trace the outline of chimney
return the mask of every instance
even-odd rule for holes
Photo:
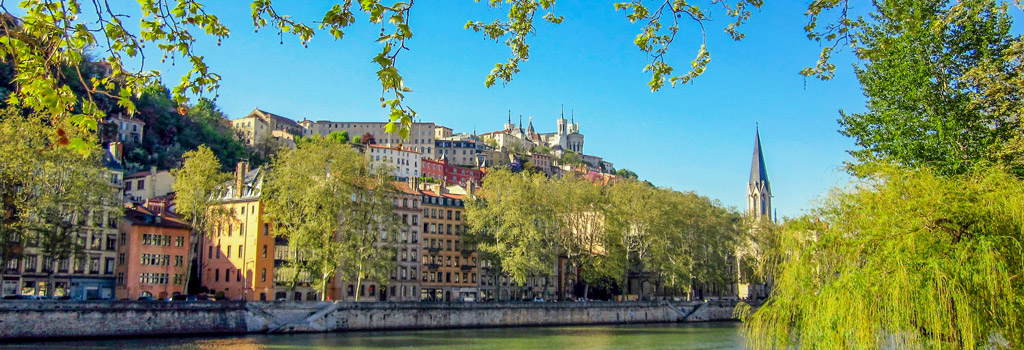
[[[123,144],[119,142],[110,142],[108,146],[108,150],[116,161],[121,162],[123,159],[122,155],[123,151]]]
[[[235,173],[235,189],[234,194],[236,198],[240,198],[243,192],[244,178],[249,166],[248,162],[242,162],[237,163]]]

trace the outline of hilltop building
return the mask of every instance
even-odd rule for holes
[[[266,142],[270,140],[277,140],[294,146],[294,137],[303,135],[303,127],[291,119],[285,117],[261,110],[257,108],[252,111],[249,115],[231,121],[232,126],[238,131],[244,143],[249,145],[253,145]]]

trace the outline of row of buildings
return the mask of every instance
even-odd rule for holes
[[[523,286],[513,283],[480,258],[465,238],[465,201],[479,185],[489,165],[527,165],[554,176],[570,172],[606,177],[613,165],[583,152],[583,137],[577,124],[562,117],[557,120],[558,132],[543,134],[535,132],[531,119],[526,129],[509,121],[502,130],[485,134],[454,134],[452,129],[430,123],[415,123],[410,138],[402,141],[383,132],[385,123],[295,121],[256,109],[246,117],[231,121],[248,143],[283,142],[298,136],[322,135],[344,130],[352,135],[369,134],[378,142],[362,148],[371,164],[389,164],[398,180],[393,210],[405,223],[390,280],[357,284],[335,277],[323,297],[307,277],[289,270],[285,262],[292,257],[285,240],[275,237],[273,225],[266,219],[261,199],[264,168],[250,169],[247,163],[240,163],[219,203],[233,218],[204,237],[193,236],[189,224],[174,215],[173,175],[167,170],[152,169],[123,175],[121,142],[111,142],[103,159],[111,189],[123,201],[98,208],[81,219],[78,254],[53,264],[29,238],[25,243],[21,258],[4,265],[1,295],[43,295],[52,290],[52,296],[83,300],[108,299],[164,298],[185,292],[189,276],[197,276],[199,284],[211,292],[233,300],[307,300],[428,301],[510,300],[555,297],[573,289],[576,271],[562,259],[552,266],[552,275],[532,277]],[[748,211],[758,217],[771,217],[771,195],[758,135],[748,191]],[[113,120],[119,131],[118,139],[133,143],[141,137],[144,125],[130,121]],[[759,295],[766,293],[763,286],[738,285],[724,294]],[[567,154],[580,156],[572,163],[562,164]],[[628,286],[629,290],[647,290],[657,292],[657,288]]]
[[[366,153],[372,166],[386,165],[393,169],[392,175],[398,180],[405,181],[411,178],[425,177],[444,184],[465,184],[469,182],[480,182],[483,174],[481,170],[489,167],[519,163],[553,176],[559,176],[567,172],[614,173],[614,165],[598,156],[584,153],[584,136],[573,116],[567,119],[562,115],[556,119],[557,132],[536,133],[531,116],[528,123],[524,128],[521,116],[518,125],[512,123],[511,114],[502,129],[482,134],[472,133],[454,133],[452,128],[429,122],[416,122],[411,125],[409,136],[406,140],[385,132],[387,122],[360,122],[295,120],[255,108],[247,116],[230,121],[244,143],[251,145],[271,143],[284,147],[294,147],[296,137],[326,136],[334,132],[347,132],[352,138],[365,136],[373,141]]]

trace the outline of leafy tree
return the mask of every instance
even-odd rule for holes
[[[25,210],[30,193],[22,190],[27,186],[31,189],[33,163],[37,160],[34,155],[46,145],[47,137],[42,122],[37,120],[33,121],[22,117],[20,111],[6,107],[0,120],[0,140],[6,140],[0,144],[0,266],[6,266],[8,262],[21,258],[24,239],[24,221],[20,211]],[[0,269],[1,276],[7,269]]]
[[[834,192],[821,207],[808,216],[786,223],[774,259],[783,262],[774,268],[774,288],[770,301],[746,318],[744,325],[749,348],[758,349],[805,347],[808,343],[819,349],[849,349],[908,348],[953,349],[1015,348],[1024,342],[1024,330],[1019,320],[1024,319],[1024,280],[1024,258],[1021,254],[1023,182],[999,168],[981,169],[964,174],[942,177],[930,169],[915,170],[875,165],[865,178],[849,189]]]
[[[547,178],[541,174],[514,173],[506,169],[497,169],[486,176],[476,198],[467,201],[466,220],[470,228],[469,235],[483,254],[490,254],[497,257],[503,272],[518,284],[524,284],[529,277],[536,275],[549,275],[557,257],[555,233],[559,229],[558,219],[551,207],[551,200],[546,191]]]
[[[289,249],[297,259],[289,262],[289,267],[300,273],[309,273],[322,296],[326,299],[329,282],[336,277],[361,283],[368,278],[386,284],[394,263],[394,249],[390,243],[396,239],[400,219],[395,218],[391,200],[390,182],[384,174],[371,173],[362,155],[347,144],[332,141],[327,138],[314,138],[300,148],[284,151],[274,160],[263,189],[267,218],[278,226],[275,235],[288,239]]]
[[[376,144],[375,137],[371,134],[367,132],[362,135],[362,136],[356,138],[360,141],[357,143],[364,145],[372,145]]]
[[[396,262],[398,240],[404,227],[404,223],[394,212],[394,198],[398,195],[391,178],[392,169],[382,165],[361,177],[361,185],[355,195],[356,210],[342,215],[339,236],[351,260],[341,267],[341,276],[348,280],[356,281],[355,290],[360,291],[365,281],[375,281],[381,285],[388,285],[390,277],[397,267]],[[360,293],[355,295],[355,301],[359,301]]]
[[[623,258],[614,254],[622,253],[616,249],[614,239],[605,228],[606,222],[605,209],[609,200],[603,192],[603,188],[580,177],[572,176],[564,176],[559,179],[551,182],[550,200],[561,227],[557,232],[556,240],[561,254],[565,256],[570,264],[577,267],[581,274],[581,278],[585,285],[583,293],[583,298],[589,298],[589,290],[592,284],[599,281],[616,280],[621,276]]]
[[[616,176],[621,177],[627,179],[638,180],[638,175],[634,172],[628,169],[622,168],[624,169],[618,169],[615,173]]]
[[[332,132],[328,135],[328,139],[329,139],[336,142],[343,143],[348,143],[349,141],[349,134],[348,134],[347,130],[343,130],[339,132],[338,131]]]
[[[221,171],[221,164],[210,148],[203,145],[196,150],[187,152],[183,155],[184,163],[182,167],[171,171],[175,178],[175,183],[171,186],[175,192],[175,212],[190,224],[192,246],[189,251],[189,273],[186,277],[185,285],[194,290],[195,285],[192,274],[195,261],[199,253],[199,243],[204,236],[213,232],[214,228],[224,221],[229,219],[228,214],[219,208],[219,197],[224,189],[224,185],[230,181],[230,175]]]
[[[1023,101],[1008,98],[993,89],[1004,84],[986,79],[1019,77],[1024,65],[1008,58],[1015,45],[1021,45],[1021,37],[1009,34],[1011,23],[1006,7],[993,0],[964,0],[953,4],[948,0],[878,2],[872,17],[855,36],[859,56],[865,63],[856,71],[868,100],[868,112],[841,115],[842,134],[854,138],[863,149],[851,152],[860,162],[882,159],[913,167],[928,166],[943,174],[965,173],[978,162],[990,159],[990,148],[1006,141],[1017,126]],[[977,69],[985,69],[986,78],[978,80]],[[999,101],[1003,101],[1003,108],[994,108]]]
[[[97,107],[96,96],[107,96],[131,112],[136,109],[131,97],[159,80],[159,73],[144,66],[130,67],[134,62],[145,62],[147,44],[166,60],[187,62],[192,67],[172,90],[174,104],[186,105],[188,94],[215,93],[221,77],[209,68],[203,55],[195,50],[194,43],[203,32],[218,41],[229,36],[230,30],[199,2],[148,1],[139,3],[140,25],[137,29],[127,25],[121,10],[105,2],[51,1],[31,1],[19,2],[20,20],[0,22],[6,34],[0,44],[0,53],[15,63],[14,80],[20,86],[7,102],[53,115],[58,120],[68,119],[84,130],[94,131],[104,112]],[[644,23],[634,42],[640,50],[653,56],[644,70],[652,74],[651,89],[657,90],[666,84],[685,83],[703,72],[710,61],[703,29],[712,11],[699,5],[719,5],[718,12],[731,19],[724,29],[735,41],[744,38],[738,29],[763,2],[759,0],[707,1],[660,0],[656,1],[633,0],[614,4],[615,10],[625,10],[626,20]],[[333,5],[318,21],[318,28],[339,41],[346,29],[354,23],[357,13],[365,14],[371,23],[381,26],[381,51],[373,57],[382,91],[381,101],[390,121],[386,130],[407,138],[416,112],[403,104],[408,88],[395,63],[399,54],[409,48],[404,44],[414,35],[408,21],[413,3],[398,2],[388,6],[380,0],[366,0],[354,7],[351,1]],[[508,20],[468,21],[465,28],[481,33],[486,39],[501,40],[512,50],[506,63],[498,63],[484,81],[490,87],[499,80],[507,84],[519,70],[519,64],[529,58],[528,37],[537,31],[533,20],[539,16],[553,25],[565,19],[553,12],[554,0],[498,0],[486,2],[488,7],[499,8],[508,5]],[[251,13],[256,30],[269,27],[278,34],[291,33],[304,45],[319,31],[291,17],[277,12],[270,0],[252,0]],[[680,28],[680,18],[691,19],[699,24],[703,42],[688,71],[678,75],[664,57]],[[88,50],[99,46],[111,73],[93,80],[82,74],[77,64]],[[69,74],[59,74],[59,67],[73,67]],[[2,13],[9,19],[15,16],[5,8]],[[78,148],[85,146],[80,139],[74,139]],[[67,82],[61,76],[79,77]],[[81,89],[85,94],[75,94],[73,89]]]
[[[50,137],[38,126],[44,123],[41,118],[8,115],[4,118],[21,126],[19,135],[12,135],[13,139],[5,139],[5,143],[17,142],[29,145],[30,162],[21,164],[27,167],[27,177],[20,180],[24,196],[23,207],[17,209],[22,218],[27,218],[22,224],[30,245],[39,246],[45,265],[49,265],[46,295],[54,296],[54,275],[61,260],[70,259],[84,249],[84,238],[79,237],[88,227],[103,225],[96,222],[106,208],[120,204],[119,191],[111,187],[110,173],[100,166],[100,149],[89,147],[85,153],[70,148],[57,146],[58,140]],[[108,210],[109,215],[116,218],[121,213],[116,210]],[[88,136],[82,135],[83,139],[89,140]],[[34,138],[45,142],[32,141]]]

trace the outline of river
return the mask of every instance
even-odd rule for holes
[[[704,323],[596,326],[438,330],[272,335],[259,335],[216,337],[170,337],[147,339],[97,340],[25,343],[0,345],[0,349],[37,349],[70,350],[97,349],[164,350],[239,350],[310,349],[326,350],[343,349],[520,349],[557,350],[565,349],[680,350],[743,349],[739,323],[723,322]]]

